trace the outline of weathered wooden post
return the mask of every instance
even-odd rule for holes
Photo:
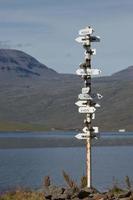
[[[75,137],[79,139],[85,139],[86,141],[86,169],[87,183],[87,187],[91,188],[92,186],[92,177],[91,150],[91,143],[92,139],[96,137],[97,133],[99,132],[98,127],[93,127],[91,121],[92,123],[92,119],[95,119],[95,115],[96,107],[100,107],[100,105],[95,102],[93,99],[97,97],[98,99],[102,98],[102,95],[98,94],[92,94],[91,87],[91,78],[94,74],[94,76],[101,74],[101,70],[91,68],[91,57],[96,54],[96,49],[92,49],[91,47],[91,43],[94,42],[100,42],[100,37],[98,36],[94,36],[93,34],[94,30],[89,26],[84,29],[79,30],[79,34],[80,36],[75,40],[78,42],[82,44],[85,50],[85,61],[81,64],[79,69],[77,69],[76,74],[80,76],[84,79],[84,86],[82,89],[82,93],[78,95],[78,99],[80,99],[75,103],[79,108],[79,113],[82,113],[86,115],[86,117],[84,121],[85,127],[83,128],[83,132],[76,135]]]

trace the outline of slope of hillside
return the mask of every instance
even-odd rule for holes
[[[125,79],[128,80],[133,80],[133,66],[129,66],[129,67],[118,72],[113,74],[112,77],[119,79],[118,78],[125,80]]]
[[[1,80],[0,89],[0,130],[3,129],[2,123],[4,124],[8,123],[28,124],[32,124],[43,127],[48,128],[65,129],[80,128],[83,123],[83,115],[79,114],[77,106],[75,104],[78,95],[81,91],[83,81],[78,76],[69,74],[59,74],[53,70],[39,63],[42,66],[38,67],[38,62],[35,59],[36,66],[29,68],[26,63],[30,62],[31,57],[26,54],[27,57],[24,57],[23,66],[20,61],[21,56],[26,55],[22,52],[19,52],[19,56],[13,56],[14,62],[19,63],[16,65],[11,65],[9,61],[7,63],[8,57],[11,60],[13,54],[5,54],[5,67],[6,72],[3,79],[0,74],[0,82]],[[101,104],[101,108],[97,109],[96,114],[96,119],[94,122],[94,124],[99,126],[101,130],[117,130],[123,128],[129,130],[133,130],[133,123],[132,125],[133,117],[132,111],[133,99],[133,83],[131,79],[123,78],[125,76],[129,76],[133,71],[132,66],[129,71],[129,67],[123,71],[109,77],[102,77],[93,79],[93,91],[103,94],[104,98],[99,102]],[[13,67],[17,68],[20,64],[25,68],[41,75],[39,76],[31,73],[31,76],[22,76],[23,72],[18,74],[16,70],[13,70]],[[19,77],[19,79],[14,79],[14,83],[10,80],[10,76]],[[4,73],[2,68],[2,64],[0,64],[1,74]],[[1,55],[3,50],[0,50],[0,59]],[[8,71],[7,67],[12,68]],[[11,69],[13,74],[10,73]]]
[[[42,76],[49,77],[57,75],[57,72],[47,67],[36,60],[36,59],[29,55],[21,51],[8,49],[0,49],[0,78],[3,78],[3,75],[5,78],[17,77],[34,77],[44,75]]]

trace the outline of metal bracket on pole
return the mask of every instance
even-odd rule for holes
[[[101,100],[102,96],[103,95],[98,94],[92,95],[91,88],[91,77],[99,75],[101,72],[101,70],[94,68],[96,69],[91,68],[91,59],[93,55],[96,55],[96,49],[92,49],[91,47],[91,43],[94,42],[100,42],[100,37],[98,36],[94,36],[93,33],[94,31],[92,27],[88,26],[86,28],[79,30],[79,35],[80,36],[75,39],[77,42],[82,44],[84,49],[85,49],[85,58],[84,63],[80,64],[79,69],[76,70],[76,74],[80,76],[84,79],[84,86],[82,89],[82,93],[78,95],[78,99],[80,100],[75,103],[79,108],[78,109],[79,113],[85,114],[86,116],[85,120],[84,121],[85,126],[83,129],[83,133],[80,133],[75,136],[78,139],[82,139],[86,140],[86,169],[87,183],[87,187],[90,188],[92,187],[92,172],[91,153],[91,140],[96,137],[96,135],[99,131],[98,127],[93,127],[92,124],[92,120],[95,119],[95,114],[96,108],[100,107],[100,105],[95,102],[94,99],[96,97]]]

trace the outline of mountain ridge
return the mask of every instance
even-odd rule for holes
[[[8,123],[35,124],[38,126],[42,126],[48,129],[78,129],[82,128],[84,115],[78,113],[78,109],[75,103],[78,99],[78,94],[81,93],[81,88],[83,85],[83,80],[76,75],[72,74],[60,74],[51,69],[43,67],[38,67],[36,72],[40,73],[40,76],[36,75],[30,74],[30,76],[16,76],[18,75],[16,71],[12,70],[12,75],[10,70],[6,69],[6,73],[2,71],[0,64],[0,71],[1,69],[0,78],[0,130],[3,129],[1,123]],[[130,75],[133,68],[132,67],[126,69],[111,76],[95,78],[92,79],[92,88],[95,93],[100,93],[105,97],[97,103],[101,103],[101,108],[96,110],[96,120],[92,123],[99,126],[101,131],[114,131],[123,128],[132,132],[133,128],[132,120],[133,121],[132,109],[133,101],[133,87],[132,76],[128,77],[128,72]],[[25,55],[19,51],[20,55],[25,59],[23,63],[29,63],[30,58],[28,54]],[[5,55],[5,66],[8,67],[9,60],[7,63],[6,60],[9,59],[8,54]],[[18,61],[18,57],[13,57],[17,63]],[[36,67],[41,64],[40,63],[36,63]],[[126,76],[124,75],[125,73],[127,78],[122,78]],[[1,59],[1,53],[0,58]]]

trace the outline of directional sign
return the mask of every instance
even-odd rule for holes
[[[86,107],[87,105],[87,101],[78,101],[74,104],[80,107]]]
[[[84,69],[77,69],[76,72],[77,75],[82,75],[80,76],[87,75],[89,76],[94,75],[99,75],[101,72],[101,70],[97,69],[91,69],[88,68]]]
[[[99,131],[99,127],[91,127],[93,128],[93,132],[96,133],[100,132]]]
[[[100,42],[100,37],[98,36],[91,36],[90,38],[90,42]]]
[[[79,107],[79,113],[87,113],[91,114],[95,112],[96,110],[96,108],[94,107],[87,106],[85,107]]]
[[[98,103],[92,102],[91,101],[91,106],[93,106],[99,108],[101,107]]]
[[[84,87],[86,88],[82,88],[82,93],[85,94],[89,93],[90,89],[90,87]]]
[[[89,35],[93,33],[95,31],[90,27],[89,26],[83,29],[79,30],[79,35]]]
[[[80,100],[92,100],[92,97],[88,94],[79,94],[78,97]]]
[[[100,108],[101,107],[100,104],[96,103],[95,106],[96,108]]]
[[[80,133],[74,136],[78,139],[89,139],[90,137],[90,135],[88,134],[82,133]]]
[[[88,133],[92,133],[90,132],[97,133],[99,132],[99,127],[92,127],[90,130],[86,125],[83,129],[83,132],[87,134]]]
[[[78,37],[75,39],[78,43],[82,43],[84,45],[89,45],[90,43],[89,37],[85,36],[85,37],[80,36],[82,37]]]

